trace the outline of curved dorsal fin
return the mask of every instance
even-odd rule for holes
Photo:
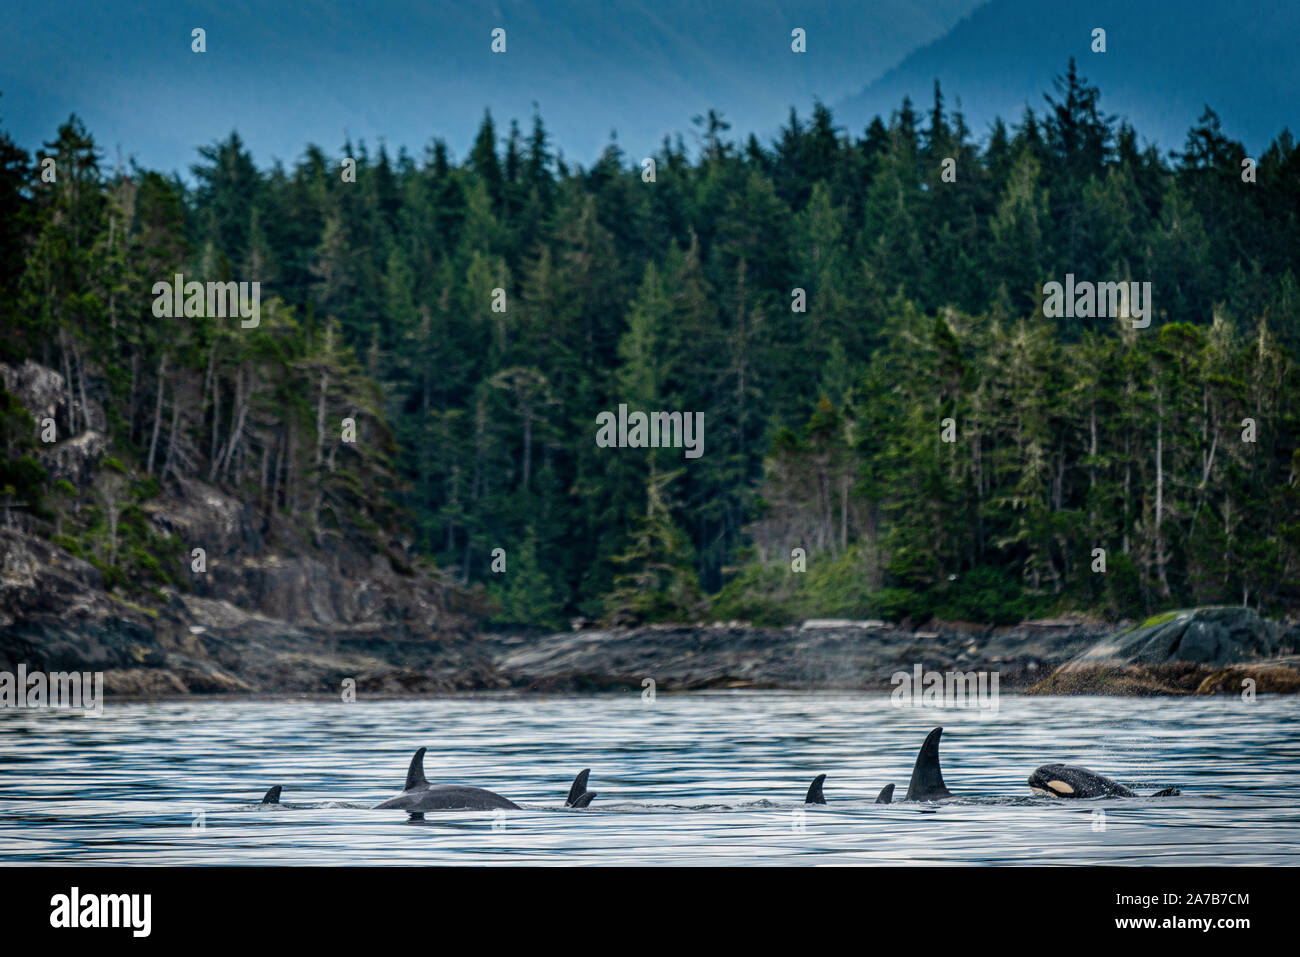
[[[941,772],[939,758],[939,741],[943,728],[939,727],[931,731],[927,737],[918,755],[909,784],[906,799],[910,801],[938,800],[952,796],[946,787]]]
[[[577,803],[586,790],[590,769],[583,769],[575,778],[572,784],[565,801],[565,806],[585,806]]]
[[[571,806],[575,808],[586,808],[597,795],[595,792],[585,792],[574,801]]]
[[[875,802],[878,804],[891,804],[895,785],[891,783],[885,786],[880,792]]]
[[[261,802],[263,804],[279,804],[282,786],[278,785],[269,788]]]
[[[423,761],[427,748],[421,747],[415,753],[411,761],[403,790],[410,790],[415,787],[427,784],[423,767]]]
[[[822,786],[826,778],[826,774],[820,774],[811,783],[807,792],[804,803],[809,804],[826,804],[822,788]]]

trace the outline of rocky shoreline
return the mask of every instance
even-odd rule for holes
[[[575,693],[637,690],[653,682],[657,693],[717,688],[888,691],[897,672],[984,673],[997,676],[999,693],[1080,694],[1192,694],[1300,691],[1300,624],[1263,621],[1243,608],[1191,609],[1140,623],[1108,623],[1073,615],[1003,627],[957,622],[809,621],[798,627],[764,628],[741,622],[576,629],[559,633],[501,633],[485,629],[482,590],[462,588],[417,560],[399,534],[313,541],[298,527],[215,485],[183,476],[139,502],[140,515],[170,553],[149,553],[166,584],[132,600],[110,584],[74,541],[71,551],[31,532],[37,525],[6,517],[0,528],[0,672],[103,672],[105,693],[121,698],[160,699],[192,695],[335,696],[347,686],[360,695],[389,696],[495,692]],[[36,452],[50,479],[88,490],[106,449],[104,411],[92,401],[82,412],[84,432]],[[21,366],[0,366],[0,379],[35,416],[57,417],[66,392],[57,373],[29,361]],[[196,545],[206,556],[201,570],[189,562]]]
[[[578,693],[641,689],[651,679],[658,693],[719,688],[886,691],[898,671],[996,672],[1000,691],[1057,694],[1237,694],[1248,677],[1257,691],[1300,692],[1300,625],[1263,621],[1244,609],[1195,609],[1166,616],[1143,627],[1109,625],[1078,616],[1003,627],[931,621],[919,629],[880,622],[822,621],[786,628],[758,628],[741,622],[577,630],[552,634],[479,633],[469,617],[448,612],[431,595],[415,602],[412,583],[386,568],[351,571],[365,586],[318,589],[341,576],[311,559],[281,558],[223,572],[230,592],[259,607],[253,611],[209,594],[170,592],[162,608],[143,608],[104,591],[97,569],[39,538],[0,529],[0,671],[103,671],[108,695],[141,700],[212,694],[266,697],[339,695],[349,680],[359,695],[400,697],[468,692]]]

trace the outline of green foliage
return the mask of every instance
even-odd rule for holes
[[[0,492],[10,500],[22,502],[34,508],[40,505],[43,492],[43,485],[47,475],[46,469],[32,456],[24,456],[16,459],[0,459]]]
[[[198,480],[252,502],[268,536],[327,550],[342,543],[391,555],[412,545],[461,581],[466,605],[481,609],[489,583],[509,621],[551,624],[576,611],[645,621],[702,614],[701,592],[714,594],[712,615],[775,622],[821,615],[1011,619],[1069,606],[1137,616],[1171,605],[1223,600],[1272,609],[1300,606],[1300,389],[1292,357],[1300,342],[1300,149],[1284,134],[1259,155],[1259,182],[1240,182],[1243,150],[1207,109],[1180,155],[1168,159],[1104,113],[1100,93],[1069,63],[1045,106],[977,143],[936,87],[933,108],[918,114],[909,101],[856,136],[837,129],[827,108],[792,116],[771,147],[731,142],[720,113],[701,115],[699,154],[666,140],[652,187],[614,146],[587,170],[557,160],[540,117],[527,135],[486,118],[462,166],[439,140],[420,159],[348,142],[357,182],[341,183],[336,158],[310,143],[294,165],[260,169],[235,133],[200,150],[193,185],[149,171],[106,174],[96,142],[74,116],[45,144],[61,172],[52,188],[31,189],[31,159],[0,132],[0,312],[5,360],[35,359],[65,377],[57,421],[61,439],[84,434],[102,408],[112,448],[87,488],[54,493],[30,466],[38,455],[31,416],[0,394],[3,484],[34,526],[109,565],[120,587],[143,589],[166,582],[176,546],[148,538],[131,509]],[[1145,331],[1107,319],[1043,320],[1041,285],[1069,273],[1088,281],[1152,280],[1156,309]],[[202,281],[261,281],[269,291],[257,329],[210,317],[154,318],[144,291],[178,273]],[[594,417],[619,405],[705,414],[705,452],[596,448]],[[531,542],[541,563],[503,584],[491,578],[489,552],[503,542]],[[677,469],[672,499],[643,510],[658,479]],[[807,575],[788,571],[791,548],[808,549]],[[957,184],[940,179],[943,159],[958,159]],[[1095,547],[1109,556],[1105,576],[1089,569]],[[1241,441],[1242,419],[1257,421],[1257,442]],[[342,419],[356,422],[357,442],[341,441]],[[804,289],[807,310],[792,311],[794,288]],[[957,441],[943,441],[940,423],[951,418]]]
[[[945,588],[937,589],[928,596],[928,609],[935,617],[946,620],[965,620],[1002,625],[1015,623],[1041,615],[1050,608],[1050,602],[1027,593],[1022,582],[1005,568],[978,566],[959,576]]]
[[[535,531],[530,528],[519,549],[512,553],[508,550],[504,586],[492,589],[501,609],[493,617],[494,621],[506,624],[527,624],[558,628],[561,623],[562,605],[556,600],[554,587],[548,575],[546,566],[539,555],[539,544]]]
[[[665,489],[681,472],[657,474],[652,470],[645,485],[646,513],[638,522],[628,550],[612,559],[621,570],[614,580],[614,587],[605,600],[604,611],[606,620],[614,624],[632,624],[670,620],[693,620],[703,608],[689,540],[672,519]]]

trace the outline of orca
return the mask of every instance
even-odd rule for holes
[[[589,769],[583,769],[576,777],[565,800],[565,807],[586,808],[597,795],[586,790],[589,774]]]
[[[906,795],[906,801],[935,801],[954,797],[946,787],[941,772],[939,758],[939,742],[943,727],[937,727],[930,732],[922,746],[916,760]]]
[[[822,788],[824,782],[826,778],[826,774],[820,774],[811,783],[807,791],[804,803],[824,805],[827,803],[824,796]]]
[[[517,805],[501,795],[483,789],[461,785],[430,784],[425,777],[423,762],[427,748],[420,747],[412,758],[402,792],[375,806],[375,809],[400,809],[408,812],[410,820],[423,820],[425,811],[476,809],[521,809]],[[586,808],[596,795],[585,790],[589,771],[585,770],[576,776],[564,806]]]
[[[1134,797],[1140,796],[1127,787],[1088,769],[1064,764],[1049,764],[1037,768],[1028,779],[1029,786],[1034,792],[1047,796],[1062,798]],[[1171,787],[1152,793],[1151,797],[1177,796],[1181,793],[1177,788]]]
[[[423,761],[427,748],[421,747],[415,753],[409,766],[403,790],[397,795],[377,805],[375,809],[399,809],[408,811],[411,820],[422,820],[426,811],[461,809],[519,809],[518,805],[499,795],[483,789],[459,785],[437,785],[428,783],[423,768]]]
[[[812,781],[808,789],[804,802],[806,804],[813,804],[826,805],[826,801],[823,792],[823,785],[826,778],[826,774],[821,774]],[[875,801],[878,804],[891,804],[894,788],[894,784],[888,784],[880,791]]]
[[[278,785],[272,787],[268,790],[260,803],[264,805],[279,805],[282,786]]]

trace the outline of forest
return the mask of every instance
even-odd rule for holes
[[[235,132],[201,149],[185,178],[110,159],[74,115],[33,155],[0,133],[0,363],[36,362],[59,373],[67,393],[59,438],[100,430],[109,448],[86,486],[53,480],[41,463],[42,425],[8,393],[0,393],[0,483],[6,518],[99,565],[110,585],[146,604],[185,584],[186,546],[149,522],[144,504],[202,481],[255,504],[268,544],[327,551],[340,541],[395,556],[407,548],[464,588],[480,588],[495,623],[556,628],[575,615],[614,623],[743,619],[773,625],[814,617],[1009,621],[1070,611],[1127,618],[1192,604],[1242,604],[1273,614],[1300,607],[1300,159],[1286,130],[1257,156],[1227,137],[1210,107],[1177,150],[1163,149],[1103,110],[1101,93],[1070,63],[1036,106],[976,134],[936,85],[929,108],[908,102],[858,132],[839,128],[825,105],[790,117],[772,142],[733,137],[719,112],[690,119],[691,135],[626,149],[615,140],[588,169],[557,154],[540,115],[500,130],[488,114],[463,158],[438,138],[417,154],[346,142],[335,155],[309,143],[291,164],[257,165]],[[597,445],[597,415],[619,407],[703,414],[704,453]],[[200,281],[261,283],[261,321],[154,315],[152,287],[178,274]],[[1139,329],[1128,316],[1047,318],[1043,287],[1070,274],[1089,281],[1150,283],[1150,324]]]

